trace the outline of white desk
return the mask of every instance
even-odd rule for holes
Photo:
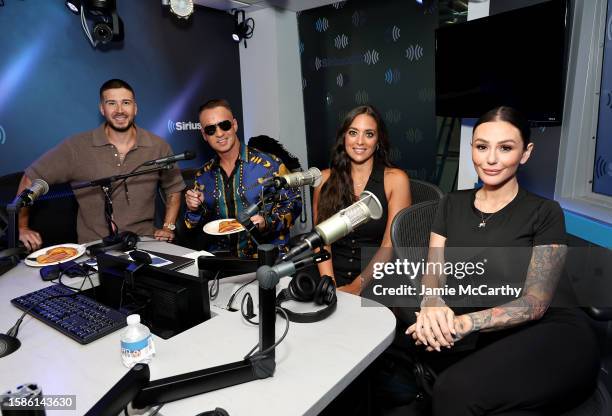
[[[276,371],[273,377],[215,391],[164,405],[159,415],[195,415],[202,411],[222,407],[232,416],[247,415],[316,415],[322,410],[392,342],[396,319],[386,307],[363,307],[361,298],[339,292],[337,310],[327,320],[309,324],[291,324],[287,337],[276,349]],[[38,383],[44,394],[76,394],[77,411],[47,411],[52,415],[71,414],[82,415],[128,371],[120,362],[120,330],[84,346],[28,315],[21,325],[18,337],[22,344],[19,350],[0,360],[0,392],[28,382]],[[155,337],[157,355],[150,364],[151,380],[162,378],[241,360],[258,341],[258,328],[245,322],[239,312],[230,312],[212,305],[213,318],[168,340]],[[21,265],[0,277],[0,331],[5,332],[14,324],[22,312],[10,303],[11,299],[49,285],[40,279],[38,270]],[[188,249],[164,243],[140,243],[139,248],[184,255]],[[211,304],[226,305],[229,293],[239,286],[239,278],[222,281],[219,299]],[[290,302],[283,305],[296,310],[313,310],[315,305]],[[276,332],[277,338],[283,333],[285,320],[277,317]],[[195,264],[182,271],[188,273],[198,272]],[[256,298],[257,288],[254,282],[248,289]],[[240,295],[233,306],[239,308]]]

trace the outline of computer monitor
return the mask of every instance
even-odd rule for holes
[[[166,339],[178,334],[204,321],[209,320],[211,316],[207,281],[203,278],[148,265],[137,265],[125,257],[115,256],[108,254],[99,254],[97,260],[100,286],[95,289],[95,300],[127,314],[136,313],[140,314],[142,322],[156,335]]]

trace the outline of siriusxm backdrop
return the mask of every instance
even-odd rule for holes
[[[35,159],[66,137],[81,131],[94,128],[102,122],[98,109],[98,91],[101,84],[109,78],[122,78],[134,86],[139,109],[136,123],[168,140],[176,154],[190,148],[197,151],[199,158],[190,162],[181,162],[181,167],[194,167],[210,156],[210,151],[198,132],[197,107],[206,99],[224,96],[233,105],[236,116],[240,123],[242,110],[238,46],[230,38],[234,20],[230,15],[216,10],[197,7],[188,25],[179,25],[163,11],[159,1],[117,1],[118,12],[125,24],[125,38],[124,43],[106,51],[92,49],[82,30],[79,17],[69,12],[62,0],[8,0],[0,10],[0,123],[0,175],[22,170]]]
[[[391,159],[396,165],[407,170],[411,178],[432,179],[437,145],[434,100],[434,31],[438,24],[436,2],[425,2],[435,5],[430,7],[424,6],[415,1],[397,0],[372,1],[362,0],[349,0],[302,12],[298,17],[305,111],[309,166],[328,167],[331,147],[335,140],[336,130],[350,109],[363,104],[373,104],[380,112],[388,127],[392,146]]]

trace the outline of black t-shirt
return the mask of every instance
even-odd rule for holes
[[[446,195],[440,202],[432,227],[432,231],[447,238],[446,247],[531,247],[539,245],[560,244],[566,244],[564,217],[563,212],[558,203],[538,196],[520,188],[515,198],[503,208],[495,213],[481,213],[474,205],[476,190],[457,191]],[[486,227],[479,228],[483,215],[486,220]]]
[[[479,264],[484,273],[479,274],[474,271],[470,274],[447,273],[447,286],[455,288],[458,295],[461,287],[464,292],[462,296],[450,296],[445,298],[450,307],[477,310],[499,305],[517,298],[517,294],[508,288],[523,288],[532,252],[532,247],[540,245],[566,244],[564,216],[558,203],[535,195],[521,188],[515,198],[500,210],[494,213],[481,213],[474,205],[476,190],[459,191],[448,194],[440,202],[431,231],[447,238],[444,251],[445,261],[452,263],[456,272],[460,263],[476,264],[476,272]],[[478,288],[479,294],[467,293],[466,289]],[[481,292],[489,290],[495,291],[494,295]],[[484,217],[486,225],[479,227]],[[502,291],[503,286],[509,289]]]

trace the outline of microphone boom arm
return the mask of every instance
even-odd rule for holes
[[[172,169],[173,164],[166,164],[168,165],[159,166],[152,168],[137,171],[126,174],[119,175],[115,175],[90,181],[76,182],[78,183],[71,184],[71,189],[76,190],[91,187],[100,186],[101,189],[104,195],[105,202],[104,207],[104,212],[110,236],[116,236],[118,230],[114,229],[112,220],[113,210],[112,195],[111,184],[117,181],[126,179],[130,177],[138,176],[149,173]]]

